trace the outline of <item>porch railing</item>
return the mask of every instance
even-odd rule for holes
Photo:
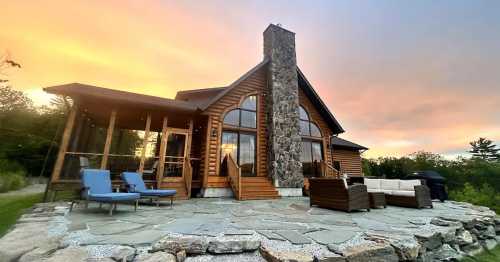
[[[241,199],[241,169],[236,162],[231,156],[232,155],[228,154],[226,155],[227,163],[227,169],[228,173],[229,181],[230,184],[236,199],[239,200]]]
[[[340,177],[341,174],[340,171],[335,168],[334,167],[323,160],[320,164],[321,166],[321,172],[323,177]]]
[[[185,182],[186,192],[188,199],[191,197],[192,178],[193,169],[189,157],[185,157],[184,162],[185,173],[184,178]]]

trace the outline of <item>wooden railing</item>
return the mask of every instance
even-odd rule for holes
[[[236,162],[231,156],[232,155],[228,154],[226,156],[227,167],[227,171],[229,179],[230,184],[236,199],[239,200],[241,199],[241,169]]]
[[[185,157],[184,160],[184,173],[185,171],[184,178],[185,182],[186,192],[188,199],[191,197],[192,176],[192,171],[193,171],[189,157]]]
[[[341,173],[340,171],[336,169],[325,161],[321,161],[320,166],[321,164],[321,172],[323,177],[340,177]]]

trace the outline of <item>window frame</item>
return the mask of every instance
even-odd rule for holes
[[[237,146],[236,155],[236,159],[235,159],[238,165],[240,165],[240,163],[241,137],[242,134],[246,135],[253,136],[254,140],[254,173],[249,176],[253,177],[257,176],[257,135],[255,132],[250,132],[242,130],[236,130],[226,129],[222,131],[221,138],[221,146],[222,144],[222,140],[225,132],[226,133],[231,133],[236,135]],[[220,151],[221,157],[221,164],[220,162],[221,165],[223,161],[225,156],[223,155],[222,154],[222,150]]]
[[[246,129],[256,130],[258,126],[258,98],[257,94],[253,94],[245,96],[238,105],[238,107],[234,108],[225,112],[223,117],[222,119],[222,123],[224,127],[228,127]],[[242,113],[243,111],[256,114],[255,115],[255,127],[250,127],[242,125]],[[238,111],[238,124],[236,125],[231,124],[224,121],[227,115],[233,111]],[[250,98],[251,97],[255,97],[255,110],[247,109],[242,107],[242,105],[246,100]]]
[[[299,130],[301,133],[301,137],[304,137],[309,139],[322,140],[323,136],[321,129],[317,123],[315,121],[311,120],[311,117],[309,113],[304,106],[300,105],[299,106]],[[302,122],[307,122],[308,126],[308,134],[302,134]],[[319,132],[319,136],[313,136],[312,133],[311,129],[312,130],[311,126],[313,125],[317,128]],[[307,116],[308,119],[305,119],[301,118],[300,113],[301,109],[304,111]]]

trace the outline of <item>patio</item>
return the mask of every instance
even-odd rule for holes
[[[133,212],[133,206],[121,205],[112,217],[92,203],[88,209],[78,207],[68,214],[67,203],[41,205],[21,218],[17,227],[0,240],[0,252],[4,255],[29,257],[30,253],[41,256],[49,249],[46,243],[54,243],[48,261],[56,261],[69,254],[74,258],[76,253],[85,258],[90,257],[108,259],[112,257],[127,256],[130,261],[135,256],[137,261],[150,261],[152,255],[171,257],[170,261],[183,260],[187,252],[187,261],[206,261],[214,259],[218,261],[266,261],[282,261],[287,258],[293,258],[299,261],[356,261],[394,261],[420,258],[439,259],[446,257],[458,257],[479,252],[485,247],[491,248],[497,244],[500,220],[489,209],[464,203],[449,202],[443,203],[434,202],[434,209],[414,209],[389,206],[385,209],[374,209],[370,212],[356,212],[350,213],[310,207],[308,198],[286,198],[278,200],[258,201],[236,201],[232,199],[194,199],[175,202],[174,208],[141,205],[137,212]],[[23,234],[38,240],[30,241],[22,238]]]

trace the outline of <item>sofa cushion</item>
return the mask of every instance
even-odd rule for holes
[[[387,195],[392,195],[393,190],[386,190],[382,189],[378,192],[381,192]]]
[[[381,179],[381,187],[379,187],[383,190],[399,190],[399,180],[397,179]]]
[[[377,193],[382,191],[379,189],[367,188],[367,192],[372,193]]]
[[[399,185],[399,189],[401,190],[410,191],[414,191],[414,186],[421,185],[421,184],[420,180],[400,180]]]
[[[373,189],[380,189],[380,179],[370,179],[366,178],[365,180],[364,178],[364,183],[367,187],[368,190]]]
[[[409,196],[414,197],[415,195],[415,191],[411,190],[413,191],[403,190],[393,190],[392,193],[392,195],[399,196]]]

